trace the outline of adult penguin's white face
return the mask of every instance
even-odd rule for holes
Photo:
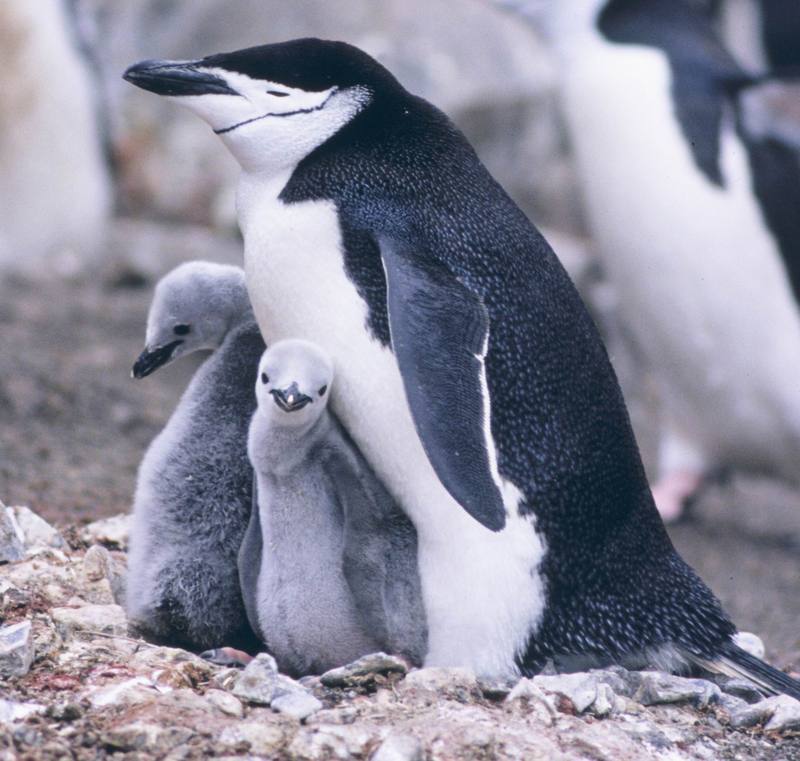
[[[352,67],[341,70],[342,47],[346,55],[356,49],[337,43],[327,43],[317,40],[300,40],[212,56],[198,61],[144,61],[130,67],[124,75],[127,80],[142,88],[177,100],[203,118],[223,140],[245,169],[278,171],[293,166],[338,131],[370,102],[369,72],[362,77]],[[332,58],[328,46],[342,46]]]

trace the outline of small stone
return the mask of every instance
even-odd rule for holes
[[[130,514],[121,514],[112,517],[96,521],[85,526],[81,533],[81,539],[88,544],[99,544],[112,549],[126,549],[130,530]]]
[[[63,538],[57,530],[27,507],[23,506],[14,506],[7,509],[12,513],[22,534],[25,548],[45,547],[62,548],[66,545]]]
[[[127,634],[127,619],[124,611],[119,605],[99,605],[92,604],[74,608],[64,607],[52,609],[51,614],[53,620],[60,635],[65,638],[69,637],[80,631],[95,632],[123,636]]]
[[[483,696],[488,699],[499,701],[504,699],[508,696],[515,685],[517,681],[510,679],[493,679],[478,677],[478,686]]]
[[[217,689],[210,689],[205,692],[205,698],[214,706],[224,714],[238,718],[242,718],[244,714],[244,709],[242,703],[233,695],[223,690]]]
[[[325,687],[339,687],[358,686],[370,681],[374,681],[375,676],[384,676],[392,673],[403,674],[408,673],[408,664],[401,658],[380,652],[366,655],[347,665],[330,670],[321,675],[320,680]]]
[[[0,698],[0,723],[9,723],[25,719],[30,716],[35,714],[44,712],[46,707],[43,705],[35,703],[23,703]]]
[[[0,628],[0,677],[5,678],[24,676],[29,670],[33,660],[34,652],[32,632],[30,620]]]
[[[722,677],[715,680],[723,692],[740,699],[751,704],[756,703],[762,700],[764,696],[752,683],[744,679]]]
[[[506,706],[511,706],[520,701],[530,709],[542,723],[549,726],[558,715],[553,698],[530,678],[522,678],[507,696],[504,702]]]
[[[237,746],[244,742],[248,744],[250,753],[269,757],[273,757],[277,751],[281,749],[285,741],[284,731],[280,726],[262,722],[238,722],[225,728],[220,734],[218,740],[223,746]]]
[[[422,744],[419,739],[412,735],[402,734],[390,734],[370,757],[370,761],[422,761],[424,757],[424,750]]]
[[[99,545],[92,545],[86,552],[83,559],[82,568],[83,575],[86,580],[92,582],[96,582],[107,578],[111,561],[110,555],[107,549]]]
[[[15,562],[24,559],[25,555],[24,537],[20,528],[17,523],[12,511],[0,502],[0,563],[4,563]]]
[[[753,705],[748,705],[739,710],[732,713],[730,723],[733,728],[746,728],[765,723],[765,729],[772,731],[787,731],[800,728],[800,701],[786,695],[778,695],[763,700]]]
[[[733,638],[734,643],[740,648],[749,654],[759,659],[763,659],[765,654],[765,647],[762,639],[754,633],[741,631],[735,634]]]
[[[410,671],[398,686],[398,690],[405,694],[417,692],[442,694],[464,702],[480,696],[477,680],[474,673],[469,669],[461,667],[429,667]]]
[[[266,705],[270,705],[274,699],[284,694],[294,692],[306,692],[300,684],[286,676],[278,673],[276,662],[270,654],[260,653],[252,660],[238,676],[231,689],[234,695],[251,703]]]
[[[144,677],[137,677],[105,687],[93,690],[89,697],[92,707],[99,708],[112,705],[137,705],[153,701],[158,697],[158,693],[155,689],[152,681]]]
[[[292,692],[277,696],[271,701],[270,706],[273,710],[296,719],[302,721],[322,709],[323,705],[317,698],[310,694],[297,692]]]
[[[546,692],[558,694],[568,698],[577,713],[584,713],[595,701],[598,694],[598,680],[593,674],[580,673],[563,674],[552,676],[537,676],[533,678],[534,683]]]
[[[83,709],[79,703],[73,702],[66,702],[49,705],[46,712],[47,716],[57,721],[68,722],[74,721],[82,717],[84,713]]]
[[[688,702],[700,707],[706,707],[709,703],[718,701],[721,694],[720,688],[715,684],[706,680],[698,679],[690,679],[659,672],[641,672],[641,683],[634,696],[634,700],[646,706],[670,703]]]
[[[146,751],[148,755],[164,754],[173,748],[188,741],[195,733],[185,727],[165,727],[155,724],[137,721],[108,731],[101,738],[102,743],[112,749],[123,751]]]

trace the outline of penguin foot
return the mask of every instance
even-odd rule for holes
[[[253,660],[252,656],[243,651],[235,649],[231,647],[224,647],[220,648],[214,648],[200,653],[200,657],[216,665],[230,667],[244,667]]]
[[[656,506],[664,523],[674,523],[683,516],[687,502],[697,492],[703,481],[703,474],[686,470],[676,470],[662,477],[652,488],[652,492]]]

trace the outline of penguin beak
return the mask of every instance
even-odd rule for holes
[[[145,90],[164,96],[194,96],[212,94],[240,95],[221,78],[202,69],[202,61],[183,61],[145,60],[131,66],[122,74],[125,80]]]
[[[137,359],[132,368],[132,377],[139,379],[146,377],[162,366],[168,363],[172,358],[177,347],[185,341],[177,340],[152,350],[145,349]]]
[[[293,412],[301,409],[313,401],[311,397],[299,391],[297,383],[295,382],[285,389],[272,389],[270,392],[277,406],[285,412]]]

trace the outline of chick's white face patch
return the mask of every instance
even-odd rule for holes
[[[366,88],[357,86],[342,88],[334,86],[322,91],[309,91],[215,67],[202,70],[222,79],[237,95],[211,94],[175,97],[176,101],[198,114],[223,139],[245,169],[270,167],[276,169],[295,164],[352,119],[369,102],[370,94]]]

